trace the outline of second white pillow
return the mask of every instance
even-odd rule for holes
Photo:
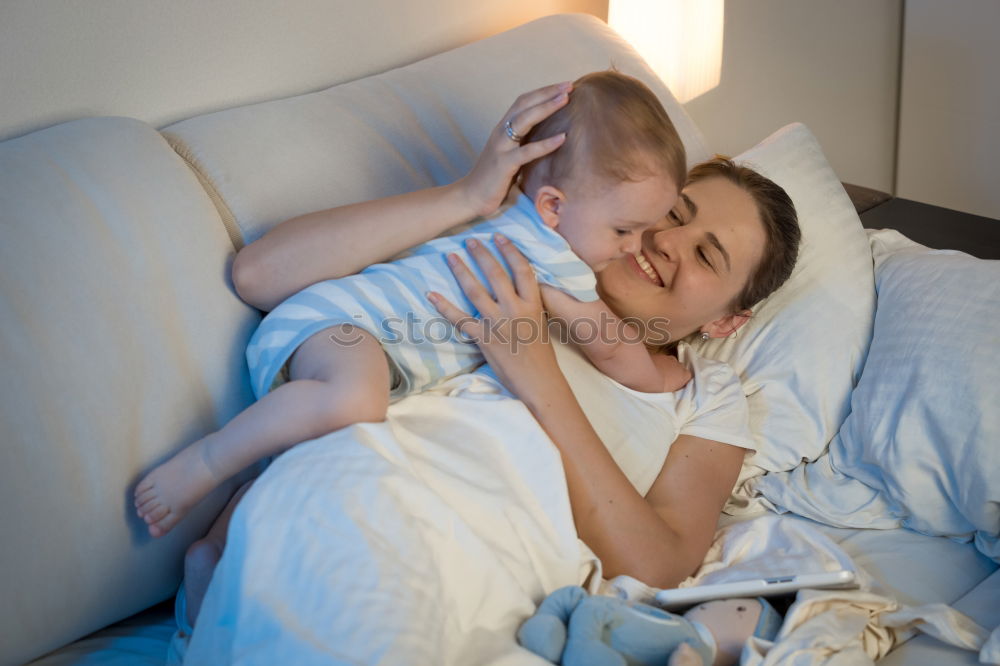
[[[753,317],[733,338],[694,342],[699,354],[729,363],[740,374],[749,402],[751,424],[758,452],[746,462],[769,471],[787,470],[820,456],[848,414],[851,390],[858,380],[871,338],[875,305],[873,265],[868,240],[852,204],[812,133],[803,124],[789,124],[734,160],[754,168],[783,187],[795,204],[802,233],[802,243],[797,264],[787,283],[755,308]]]

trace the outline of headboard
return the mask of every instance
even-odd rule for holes
[[[10,0],[0,4],[0,88],[4,93],[0,111],[0,141],[78,117],[113,115],[134,117],[157,127],[209,111],[313,91],[386,70],[500,32],[551,13],[581,12],[607,18],[607,0],[553,0],[541,6],[531,0],[511,0],[501,3],[469,3],[462,0],[290,0],[279,2],[235,0],[204,2],[197,0],[102,0],[98,2],[65,2],[61,0]]]

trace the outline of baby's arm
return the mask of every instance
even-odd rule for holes
[[[595,367],[620,383],[635,390],[645,392],[671,392],[679,389],[691,379],[690,372],[673,357],[665,354],[653,354],[646,348],[639,327],[616,316],[603,301],[582,302],[553,287],[542,285],[541,292],[545,306],[551,317],[561,320],[568,330],[572,341],[576,343]]]
[[[652,360],[658,367],[660,372],[662,384],[661,392],[673,392],[681,389],[691,380],[693,376],[690,370],[682,364],[674,355],[663,353],[652,355]]]
[[[522,145],[509,139],[505,129],[505,121],[510,121],[517,132],[525,134],[536,124],[566,104],[571,84],[565,83],[541,88],[520,96],[491,134],[476,163],[468,174],[452,184],[306,214],[283,222],[238,252],[231,268],[236,291],[244,301],[262,310],[270,310],[293,294],[316,282],[348,275],[434,237],[459,224],[493,212],[501,205],[519,168],[523,165],[555,150],[564,141],[564,134]]]

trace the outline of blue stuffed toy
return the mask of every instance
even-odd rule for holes
[[[685,644],[698,655],[701,664],[736,663],[742,644],[751,634],[771,640],[777,633],[782,621],[780,615],[762,598],[718,601],[701,604],[682,617],[656,607],[612,597],[591,596],[580,586],[568,586],[555,591],[544,600],[534,615],[524,622],[517,633],[518,642],[527,649],[553,663],[567,666],[666,665],[671,655]]]

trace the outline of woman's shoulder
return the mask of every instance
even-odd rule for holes
[[[719,394],[735,388],[741,389],[737,392],[742,395],[740,379],[735,370],[727,363],[702,356],[689,344],[682,341],[676,346],[676,352],[679,362],[689,369],[694,377],[686,388],[696,388],[703,392],[711,394]]]
[[[748,441],[749,407],[740,377],[733,368],[726,363],[702,356],[691,345],[681,342],[677,348],[678,360],[692,371],[693,379],[676,394],[676,411],[681,431],[696,434],[691,428],[704,428],[710,425],[713,432],[736,433],[740,442]],[[730,437],[706,436],[707,430],[698,435],[719,441],[730,442]]]
[[[678,359],[692,371],[693,379],[677,395],[677,415],[681,424],[679,432],[752,450],[756,447],[749,426],[749,407],[742,383],[736,371],[726,363],[704,357],[688,344],[680,343],[677,349]]]

